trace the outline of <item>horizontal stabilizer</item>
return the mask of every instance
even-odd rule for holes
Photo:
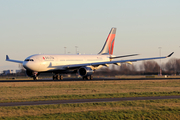
[[[6,60],[9,60],[9,56],[7,54],[6,56]]]
[[[18,63],[22,63],[24,62],[19,60],[15,60],[9,59],[9,56],[7,55],[6,56],[6,61],[8,61]]]

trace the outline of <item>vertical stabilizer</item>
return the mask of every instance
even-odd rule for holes
[[[105,55],[112,55],[113,54],[114,42],[115,42],[116,28],[112,28],[108,36],[104,45],[102,49],[98,54]]]

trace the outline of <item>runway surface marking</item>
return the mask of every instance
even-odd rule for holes
[[[24,102],[20,102],[4,103],[0,103],[0,106],[20,106],[35,105],[44,105],[59,104],[63,104],[78,103],[83,103],[98,102],[107,102],[122,101],[127,101],[142,100],[151,100],[166,99],[175,99],[179,98],[180,100],[180,96],[157,96],[155,97],[138,97],[122,98],[111,98],[95,99],[84,99],[68,100],[59,100],[43,101],[34,101]]]

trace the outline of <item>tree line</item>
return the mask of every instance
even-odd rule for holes
[[[112,66],[108,68],[109,67],[104,67],[100,69],[95,72],[95,75],[112,75],[110,76],[119,75],[179,75],[180,73],[180,59],[172,58],[167,62],[160,65],[155,61],[152,60],[148,61],[144,61],[140,64],[131,64],[133,65],[126,63],[122,63],[121,66],[112,65]]]

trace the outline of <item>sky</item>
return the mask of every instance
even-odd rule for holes
[[[22,60],[33,54],[64,54],[65,52],[64,46],[66,49],[66,53],[71,54],[76,54],[76,46],[78,46],[77,50],[82,54],[97,54],[101,49],[112,27],[117,27],[114,49],[114,55],[124,55],[137,53],[140,54],[137,58],[152,57],[160,56],[165,56],[173,52],[175,52],[172,57],[175,58],[180,58],[180,1],[178,0],[90,0],[88,1],[82,0],[31,0],[27,1],[23,0],[0,0],[0,72],[9,69],[19,69],[19,64],[4,61],[7,54],[11,59]],[[165,60],[160,60],[165,63],[169,58]]]

